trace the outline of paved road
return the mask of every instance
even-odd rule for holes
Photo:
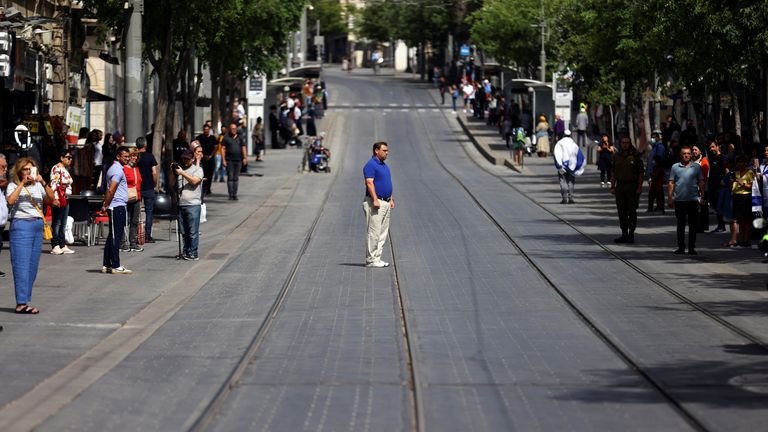
[[[567,209],[548,204],[555,186],[544,170],[514,173],[485,163],[449,111],[434,104],[434,89],[403,77],[327,72],[332,108],[320,127],[329,131],[333,174],[297,174],[298,151],[271,151],[261,170],[265,177],[244,179],[239,203],[214,198],[203,236],[201,262],[172,261],[176,243],[162,242],[126,259],[126,265],[142,271],[130,277],[97,274],[100,250],[82,248],[72,257],[44,256],[34,301],[44,312],[35,318],[4,314],[1,346],[0,430],[179,430],[194,427],[215,396],[224,394],[215,416],[205,416],[208,430],[374,430],[490,431],[507,430],[760,430],[766,422],[766,394],[741,388],[734,376],[756,374],[743,380],[758,384],[766,370],[765,351],[678,300],[575,229],[610,226],[599,198]],[[390,245],[384,257],[395,264],[386,270],[363,267],[362,167],[375,140],[389,141],[396,200]],[[661,279],[688,282],[684,260],[657,269]],[[735,322],[762,336],[762,322],[741,317]],[[222,387],[250,349],[231,389]],[[2,303],[13,306],[12,290],[7,289]],[[557,216],[575,219],[572,227]],[[649,266],[647,256],[632,257]],[[7,252],[0,259],[7,269]]]

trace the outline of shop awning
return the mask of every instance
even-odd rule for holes
[[[116,100],[111,97],[95,91],[90,89],[89,89],[87,93],[86,102],[111,102]]]

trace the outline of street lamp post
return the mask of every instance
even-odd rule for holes
[[[540,60],[540,82],[546,82],[546,62],[545,39],[546,25],[543,20],[538,24],[532,24],[531,27],[540,28],[541,30],[541,37]]]

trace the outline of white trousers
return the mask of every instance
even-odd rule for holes
[[[374,207],[371,198],[366,196],[363,204],[363,208],[366,219],[367,231],[366,254],[366,264],[374,263],[380,260],[385,242],[388,234],[390,219],[390,203],[379,199],[380,205],[378,209]]]

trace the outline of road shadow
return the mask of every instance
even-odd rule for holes
[[[339,263],[340,266],[357,267],[364,267],[367,266],[363,263]]]

